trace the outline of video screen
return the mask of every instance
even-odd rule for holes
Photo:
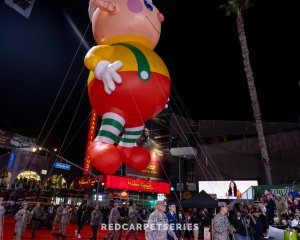
[[[203,189],[207,194],[215,194],[217,198],[218,199],[231,199],[242,198],[242,194],[252,186],[258,186],[258,181],[256,180],[228,180],[226,181],[199,181],[198,184],[199,188],[198,188],[200,193]]]

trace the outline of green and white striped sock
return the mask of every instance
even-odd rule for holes
[[[123,129],[125,122],[124,118],[117,114],[112,112],[108,112],[103,115],[101,125],[97,136],[95,140],[96,140],[110,144],[114,144],[116,142],[119,135]]]
[[[138,139],[139,139],[143,132],[144,126],[143,124],[142,126],[130,128],[125,128],[125,130],[124,134],[123,134],[120,142],[119,143],[120,146],[126,147],[130,148],[136,146],[136,143]]]

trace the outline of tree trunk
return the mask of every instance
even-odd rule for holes
[[[267,184],[272,184],[271,170],[267,148],[264,135],[263,127],[261,119],[261,115],[259,106],[253,73],[250,63],[249,52],[246,37],[243,18],[240,11],[238,11],[236,20],[239,38],[243,58],[244,68],[247,80],[251,101],[251,103],[255,120],[256,129],[257,131],[259,144],[266,175],[267,180]]]

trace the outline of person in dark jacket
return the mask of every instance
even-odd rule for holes
[[[194,240],[198,240],[199,232],[201,225],[201,216],[197,209],[198,208],[193,208],[193,210],[191,214],[191,217],[193,233]]]
[[[35,237],[35,233],[36,229],[39,229],[41,221],[46,218],[46,214],[42,207],[41,209],[41,204],[38,202],[31,212],[32,218],[31,216],[32,222],[31,220],[32,228],[32,234],[31,238],[33,238]]]
[[[261,240],[268,236],[268,233],[269,225],[267,217],[265,216],[260,208],[258,208],[254,210],[253,214],[256,222],[255,226],[255,230],[254,239],[259,240]]]
[[[234,233],[234,239],[237,240],[247,240],[246,237],[246,224],[245,220],[242,216],[241,212],[239,211],[235,213],[232,220],[232,224],[236,231]]]
[[[77,235],[78,238],[81,238],[81,234],[80,234],[82,227],[83,229],[84,221],[84,215],[87,210],[87,203],[84,201],[79,207],[77,213],[77,222],[78,226]]]
[[[274,212],[276,209],[276,205],[273,199],[272,195],[268,195],[267,197],[266,206],[267,215],[269,223],[271,226],[274,222]]]

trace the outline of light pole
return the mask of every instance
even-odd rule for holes
[[[171,148],[170,151],[171,156],[179,157],[178,158],[178,162],[179,166],[178,167],[179,185],[180,201],[182,201],[182,184],[183,186],[181,179],[181,157],[191,159],[191,158],[195,158],[197,155],[197,151],[195,148],[191,147],[177,147],[175,148]]]
[[[179,183],[179,194],[180,192],[179,198],[181,202],[182,200],[182,188],[181,173],[181,159],[179,156],[178,160],[179,158],[178,165],[179,163],[178,169]]]
[[[96,193],[96,204],[98,204],[99,185],[100,183],[100,175],[98,176],[88,171],[77,164],[74,163],[55,153],[54,152],[56,151],[51,151],[45,148],[39,148],[39,150],[43,150],[48,153],[52,154],[52,156],[54,156],[59,159],[64,161],[77,168],[89,174],[89,175],[94,177],[98,179],[98,181]]]

